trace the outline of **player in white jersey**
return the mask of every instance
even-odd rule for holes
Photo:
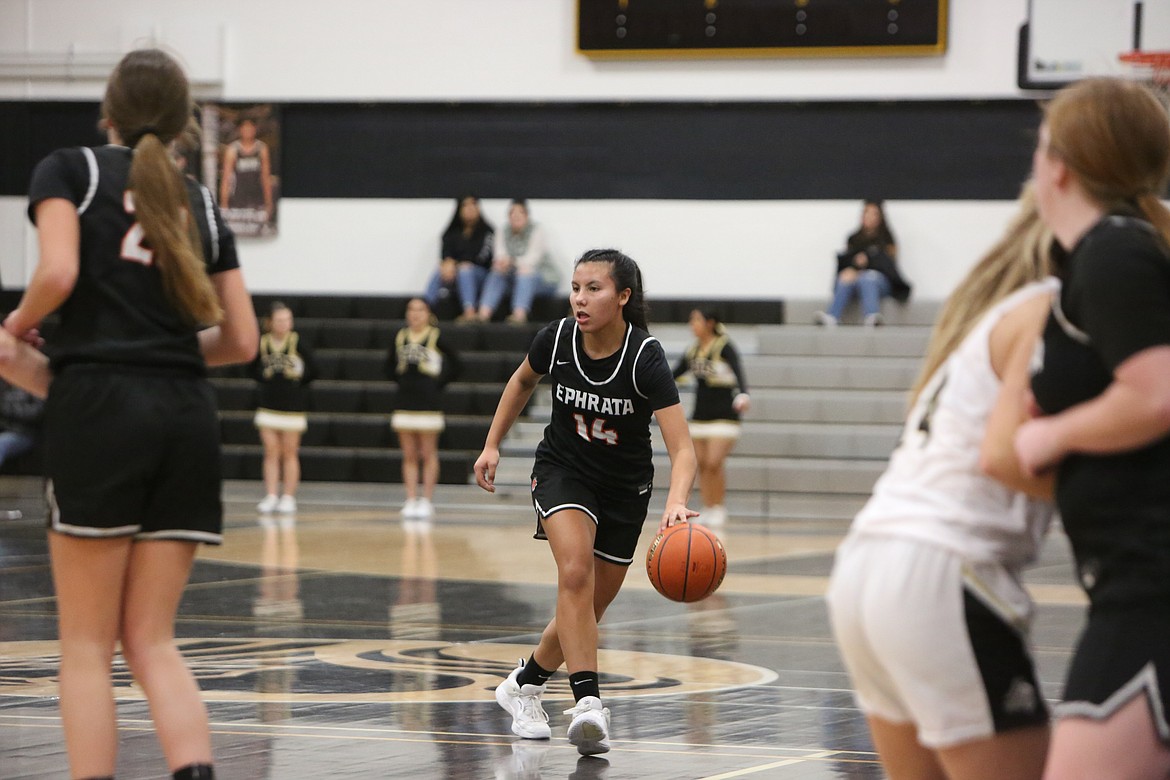
[[[1039,222],[1032,197],[1026,189],[1021,211],[1006,234],[951,295],[936,327],[900,443],[838,553],[828,593],[833,630],[886,772],[893,780],[936,778],[1040,778],[1048,739],[1048,716],[1026,644],[1032,604],[1019,581],[1020,568],[1033,558],[1051,514],[1051,481],[1024,477],[1011,462],[1011,436],[1025,415],[1018,390],[1026,385],[1030,360],[1057,281],[1048,277],[1051,235]],[[1005,481],[996,481],[984,472],[990,469]]]

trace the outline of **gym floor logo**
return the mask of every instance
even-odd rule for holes
[[[184,638],[177,642],[200,686],[206,702],[263,701],[299,703],[344,702],[447,702],[490,701],[492,691],[516,665],[516,659],[529,655],[532,646],[491,643],[448,643],[424,640],[375,640],[256,638]],[[624,674],[602,673],[601,685],[609,697],[713,692],[766,684],[778,677],[773,671],[761,667],[715,659],[619,650],[600,650],[599,661],[602,669],[623,670]],[[0,642],[0,695],[42,697],[56,696],[60,645],[55,641]],[[144,698],[120,654],[114,662],[114,689],[118,699],[135,700]],[[573,700],[565,674],[551,680],[545,699]]]

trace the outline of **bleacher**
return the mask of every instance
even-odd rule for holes
[[[875,330],[845,325],[828,329],[811,324],[816,302],[788,302],[788,314],[803,318],[790,324],[744,323],[728,325],[731,336],[743,354],[753,405],[744,419],[741,439],[727,461],[727,507],[731,516],[845,520],[853,516],[870,493],[898,439],[906,409],[907,391],[917,374],[938,305],[927,303],[887,307],[887,320],[895,323]],[[535,395],[528,419],[519,422],[505,443],[496,485],[526,486],[531,466],[531,455],[548,415],[550,401],[547,388]],[[693,339],[689,326],[679,323],[656,323],[651,326],[673,364]],[[656,491],[661,495],[668,487],[669,461],[663,443],[655,436]],[[691,388],[682,385],[683,404],[689,415],[694,401]],[[692,506],[700,504],[696,485]]]
[[[402,325],[407,297],[270,295],[256,295],[253,302],[259,316],[265,315],[274,299],[291,306],[301,340],[312,352],[318,374],[310,389],[309,428],[302,440],[301,458],[303,479],[336,482],[399,482],[402,462],[396,435],[387,424],[394,406],[396,387],[385,375],[385,358],[392,340]],[[566,312],[563,298],[538,300],[530,325],[520,327],[500,322],[473,324],[441,323],[444,335],[460,353],[462,372],[445,390],[442,403],[448,426],[440,438],[440,483],[465,484],[482,446],[504,384],[518,366],[538,328]],[[257,387],[243,366],[212,371],[221,411],[224,449],[224,476],[228,479],[260,480],[262,450],[252,420]],[[778,301],[741,301],[728,305],[728,318],[735,321],[783,321],[783,304]],[[694,303],[686,301],[654,301],[653,317],[685,322]],[[533,423],[542,427],[547,419]]]
[[[389,416],[395,407],[396,386],[386,375],[386,354],[398,330],[403,327],[407,297],[258,295],[253,300],[258,316],[266,315],[273,300],[281,300],[292,308],[302,343],[311,351],[318,374],[310,386],[309,426],[301,442],[302,477],[307,480],[338,482],[399,482],[401,477],[401,455],[396,435],[389,425]],[[448,425],[439,440],[441,483],[465,483],[482,445],[504,383],[525,353],[537,326],[520,327],[499,323],[460,325],[445,323],[442,334],[459,351],[464,370],[446,390],[442,402]],[[220,405],[224,450],[224,478],[260,480],[262,450],[252,421],[258,387],[244,366],[213,370],[211,379]]]
[[[873,330],[845,325],[828,329],[811,324],[823,301],[722,301],[719,306],[745,359],[753,405],[744,422],[742,438],[728,461],[728,509],[732,515],[842,519],[852,516],[867,497],[899,435],[909,388],[918,370],[938,304],[929,302],[883,306],[887,325]],[[401,453],[388,421],[394,407],[395,385],[385,377],[386,353],[403,320],[407,296],[263,295],[253,297],[258,315],[266,315],[273,300],[282,300],[293,308],[298,333],[314,355],[319,374],[311,386],[310,422],[301,451],[303,479],[311,481],[393,483],[401,480]],[[566,313],[564,299],[539,300],[530,325],[441,323],[444,334],[460,351],[464,372],[443,393],[447,427],[440,439],[440,482],[467,485],[505,382],[518,365],[538,327]],[[252,423],[257,387],[243,366],[211,371],[221,410],[225,479],[260,480],[262,455],[258,434]],[[549,418],[549,388],[543,384],[503,445],[497,486],[526,491],[530,476],[532,452]],[[673,364],[694,338],[686,322],[695,300],[652,300],[651,325]],[[656,437],[655,459],[659,491],[665,490],[669,469],[664,447]],[[13,473],[37,473],[37,458],[24,458],[11,465]],[[694,399],[685,385],[682,400],[689,414]]]
[[[824,301],[786,301],[787,321],[730,322],[729,333],[743,354],[753,405],[744,421],[741,439],[727,462],[727,506],[731,516],[847,520],[855,514],[869,494],[899,436],[908,398],[907,392],[916,377],[939,304],[919,301],[904,307],[890,302],[882,305],[887,326],[869,329],[847,325],[829,329],[812,324],[814,313]],[[547,420],[550,404],[549,391],[542,386],[534,397],[528,419],[519,421],[501,449],[504,457],[496,476],[497,485],[526,490],[531,467],[531,455]],[[673,364],[693,339],[689,326],[682,323],[691,306],[680,301],[672,323],[656,316],[651,326]],[[669,462],[663,443],[655,436],[656,490],[661,494],[668,486]],[[683,384],[683,404],[689,415],[694,401],[691,388]],[[844,323],[855,323],[859,318],[855,311],[848,311]],[[700,504],[696,486],[692,506]]]

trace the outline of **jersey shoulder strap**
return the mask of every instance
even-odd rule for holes
[[[557,355],[561,345],[562,340],[565,336],[565,326],[569,318],[562,318],[558,324],[552,349],[550,353],[549,365],[546,373],[551,373],[556,363]],[[567,338],[572,339],[574,334],[570,331]]]
[[[82,201],[78,206],[77,209],[79,215],[84,214],[92,202],[97,190],[99,181],[99,167],[96,155],[93,149],[89,147],[81,147],[81,151],[85,160],[87,167],[89,176],[87,189]]]

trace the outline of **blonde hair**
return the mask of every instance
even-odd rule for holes
[[[1019,209],[1002,237],[968,273],[945,303],[930,338],[922,368],[911,390],[910,401],[912,406],[927,382],[976,325],[983,314],[995,304],[1026,284],[1045,278],[1052,273],[1051,250],[1054,236],[1040,219],[1031,183],[1025,185],[1019,200]]]
[[[223,310],[206,270],[196,221],[191,213],[186,186],[182,175],[167,152],[167,145],[188,130],[193,108],[187,79],[177,62],[161,50],[143,49],[130,52],[120,61],[110,78],[102,105],[102,117],[116,129],[125,144],[134,150],[127,184],[133,193],[135,214],[148,240],[168,301],[193,324],[210,325],[222,320]]]
[[[1127,205],[1141,211],[1170,246],[1170,211],[1158,200],[1170,181],[1170,117],[1167,107],[1151,89],[1142,84],[1118,79],[1097,78],[1084,80],[1062,90],[1045,108],[1045,120],[1049,133],[1048,153],[1060,159],[1067,165],[1090,198],[1109,212]]]

